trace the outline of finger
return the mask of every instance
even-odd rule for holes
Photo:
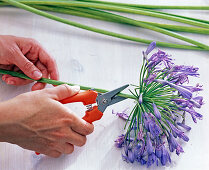
[[[71,129],[69,127],[69,132],[70,130],[68,137],[66,138],[66,142],[70,143],[77,146],[83,146],[86,142],[86,136],[79,134]]]
[[[0,69],[11,70],[13,66],[14,65],[6,65],[0,64]]]
[[[63,144],[58,144],[61,146],[55,147],[57,151],[58,151],[64,154],[71,154],[74,150],[74,145],[73,145],[69,143],[63,143],[65,144],[61,143]]]
[[[73,145],[69,143],[65,143],[64,146],[64,152],[62,153],[67,154],[71,154],[74,150],[74,146]]]
[[[43,148],[43,146],[39,148],[34,150],[36,153],[44,154],[45,155],[56,158],[61,156],[62,153],[56,149],[55,148],[49,149],[51,148],[45,148],[47,147]]]
[[[49,76],[47,69],[39,60],[36,64],[37,68],[42,72],[42,78],[48,78]],[[47,83],[42,83],[38,82],[33,85],[31,90],[33,91],[37,90],[41,90],[41,89],[45,88],[46,84]]]
[[[47,68],[48,72],[49,72],[50,76],[51,79],[58,80],[59,78],[57,66],[55,61],[37,41],[33,39],[28,38],[24,38],[25,43],[18,41],[17,43],[20,49],[22,50],[23,54],[26,54],[27,58],[29,58],[31,60],[35,60],[39,59],[43,65],[44,64]],[[24,46],[22,45],[24,44]]]
[[[25,85],[33,82],[30,80],[20,79],[22,78],[15,77],[8,75],[3,75],[2,78],[3,82],[4,81],[9,85],[16,85],[14,86]]]
[[[61,156],[61,152],[54,150],[49,151],[42,154],[44,154],[51,157],[56,158],[57,158]]]
[[[6,82],[6,79],[9,77],[13,77],[7,74],[4,75],[2,75],[2,80]]]
[[[7,84],[11,85],[15,85],[16,86],[29,84],[33,82],[32,80],[28,80],[16,77],[14,77],[10,75],[5,75],[7,76],[3,77],[4,80]],[[21,70],[16,66],[15,65],[12,69],[12,70],[17,72],[21,72]]]
[[[9,77],[4,81],[8,84],[10,85],[14,85],[17,86],[29,84],[33,82],[31,80],[27,80],[15,77],[11,77],[13,76]]]
[[[74,121],[70,124],[71,129],[76,132],[82,135],[88,135],[92,133],[94,129],[94,128],[93,124],[91,124],[82,119],[81,119],[74,115],[76,117],[72,120]]]
[[[41,78],[42,76],[42,74],[38,68],[30,61],[22,54],[20,50],[18,50],[16,54],[18,56],[16,57],[15,58],[15,62],[14,62],[16,66],[17,66],[28,76],[33,79],[37,80]]]
[[[59,101],[72,96],[76,94],[80,91],[80,87],[78,86],[69,86],[65,84],[52,88],[46,89],[45,88],[45,92],[50,95],[50,97],[58,101]]]
[[[41,62],[42,63],[46,66],[48,71],[50,75],[50,78],[56,80],[60,79],[59,78],[59,75],[57,66],[55,60],[42,48],[44,47],[40,47],[39,56],[39,58]]]

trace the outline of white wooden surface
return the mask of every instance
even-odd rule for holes
[[[101,88],[112,89],[126,83],[138,84],[138,79],[139,67],[141,63],[141,52],[147,46],[139,44],[100,35],[55,22],[19,9],[11,8],[5,8],[0,8],[0,34],[7,34],[33,38],[39,41],[47,50],[51,54],[56,58],[60,73],[60,79],[63,81]],[[113,140],[122,133],[124,122],[111,114],[112,109],[121,111],[133,103],[127,100],[107,109],[103,118],[99,121],[95,123],[95,132],[89,136],[85,146],[81,148],[76,148],[73,154],[69,155],[64,155],[59,158],[55,159],[44,156],[36,157],[33,152],[21,148],[17,146],[5,143],[0,143],[0,170],[33,170],[37,169],[42,170],[84,170],[104,170],[147,169],[137,164],[128,164],[121,159],[121,150],[115,149]],[[184,145],[185,152],[178,157],[174,154],[171,155],[173,161],[171,165],[166,167],[151,168],[151,169],[192,170],[209,170],[209,134],[208,130],[209,126],[208,102],[209,98],[209,78],[208,74],[209,60],[209,52],[204,52],[161,48],[173,56],[178,64],[183,64],[192,65],[200,67],[201,78],[191,81],[195,83],[199,82],[204,85],[204,91],[203,93],[205,104],[201,110],[205,118],[195,125],[189,117],[190,124],[193,130],[188,134],[190,141]],[[136,29],[132,27],[98,21],[70,16],[64,15],[59,15],[66,18],[102,28],[141,37],[152,39],[161,39],[162,41],[177,42],[179,41],[142,29]],[[31,85],[20,87],[9,86],[0,81],[0,101],[3,101],[30,90]],[[157,0],[141,0],[140,3],[148,4],[181,5],[209,5],[209,0],[177,0],[173,1]],[[186,15],[205,19],[209,19],[209,11],[189,11],[184,10],[180,11],[176,11],[171,12]],[[83,116],[84,107],[80,104],[66,105],[76,112],[79,116]],[[209,36],[184,34],[190,36],[209,45]],[[134,18],[154,20],[143,16],[139,16]],[[119,0],[123,2],[130,2],[127,0]],[[139,0],[131,1],[132,2],[139,3]]]

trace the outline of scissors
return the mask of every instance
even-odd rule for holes
[[[100,120],[103,115],[103,114],[107,107],[113,104],[117,103],[126,99],[125,97],[117,96],[118,92],[119,93],[129,86],[128,84],[123,86],[108,92],[103,94],[99,93],[94,90],[86,90],[88,91],[78,93],[78,94],[60,101],[60,102],[64,104],[68,103],[81,102],[85,105],[87,109],[85,113],[85,116],[81,119],[83,119],[89,123],[91,123],[95,121]]]
[[[130,85],[127,84],[123,86],[108,92],[103,94],[99,93],[92,89],[82,92],[79,93],[73,96],[60,101],[63,104],[78,102],[82,102],[85,107],[86,105],[87,111],[86,109],[85,116],[81,119],[84,119],[86,122],[91,123],[95,121],[99,120],[102,118],[103,114],[107,107],[113,104],[117,103],[126,99],[128,99],[124,97],[118,96],[116,95],[125,89]],[[40,154],[36,152],[37,156],[38,155]]]

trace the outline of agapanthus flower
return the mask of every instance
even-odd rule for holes
[[[126,113],[128,109],[126,109],[121,112],[114,112],[114,110],[112,110],[112,114],[115,114],[119,117],[125,120],[129,119],[128,118],[128,117],[127,113]]]
[[[141,69],[139,86],[132,86],[136,88],[131,92],[135,98],[136,105],[128,116],[127,110],[121,112],[113,113],[126,121],[124,134],[120,135],[115,141],[115,146],[118,148],[123,148],[122,156],[125,161],[131,163],[138,162],[142,165],[146,165],[149,167],[155,164],[164,166],[171,163],[170,153],[175,151],[177,155],[184,152],[183,148],[180,143],[189,141],[189,137],[185,133],[185,131],[190,131],[191,127],[186,124],[186,114],[190,114],[195,124],[199,118],[201,120],[203,116],[195,110],[198,109],[203,105],[203,97],[199,95],[195,95],[195,93],[202,91],[202,86],[198,84],[194,86],[188,84],[190,77],[199,77],[198,68],[193,66],[175,65],[170,55],[160,49],[155,53],[151,54],[157,44],[153,41],[143,54],[143,62]]]

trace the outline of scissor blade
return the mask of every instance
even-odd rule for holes
[[[130,85],[127,85],[129,84],[125,85],[121,87],[106,93],[102,95],[99,95],[96,100],[97,100],[98,108],[101,112],[104,112],[105,110],[108,106],[123,100],[126,99],[126,98],[118,96],[115,96]]]
[[[128,84],[127,84],[123,86],[108,92],[102,95],[103,97],[108,98],[112,98],[125,89],[130,85]]]
[[[127,98],[119,96],[115,96],[111,101],[109,104],[109,106],[124,100],[127,99]]]

